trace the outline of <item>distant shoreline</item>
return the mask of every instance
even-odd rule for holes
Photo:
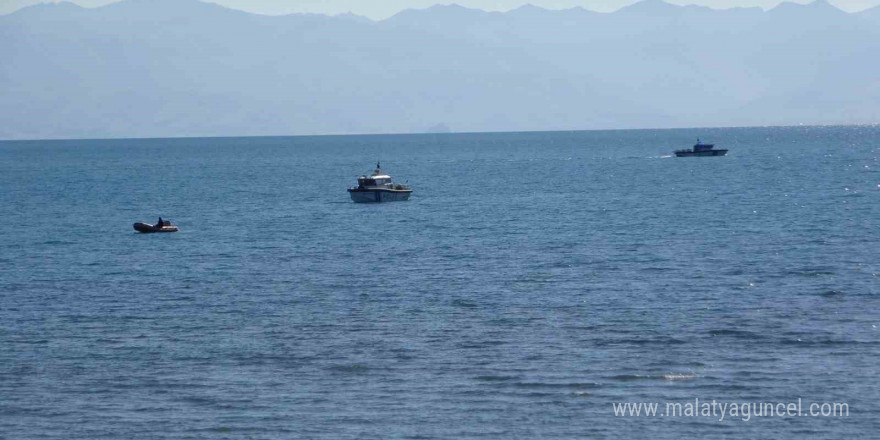
[[[261,138],[304,138],[363,137],[414,136],[444,136],[467,135],[512,134],[528,133],[533,134],[547,133],[586,132],[657,131],[682,130],[717,130],[750,129],[799,128],[878,127],[880,123],[873,124],[829,124],[795,125],[741,126],[723,126],[665,127],[590,129],[552,130],[496,131],[471,131],[439,133],[429,132],[403,132],[369,133],[327,134],[260,135],[197,136],[171,136],[137,137],[76,138],[13,139],[0,139],[0,143],[60,142],[77,141],[108,141],[131,140],[149,140],[204,139],[238,139]]]

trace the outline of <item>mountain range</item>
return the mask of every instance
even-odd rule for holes
[[[84,8],[65,2],[27,7],[0,18],[0,139],[279,135],[420,132],[442,127],[456,131],[504,131],[815,124],[880,124],[880,7],[849,14],[822,0],[807,4],[784,3],[768,11],[757,8],[714,9],[646,0],[607,14],[582,9],[550,10],[528,5],[506,12],[490,12],[451,5],[404,11],[379,22],[351,14],[263,16],[192,0],[125,0],[100,8]]]

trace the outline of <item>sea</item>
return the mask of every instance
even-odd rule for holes
[[[879,126],[779,127],[457,134],[28,141],[0,141],[0,439],[41,439],[511,439],[872,438],[880,431],[880,132]],[[396,180],[415,189],[409,202],[353,204],[345,189],[378,163]],[[676,158],[672,151],[692,146],[698,138],[730,151],[726,157]],[[132,223],[154,223],[159,216],[179,226],[178,234],[139,234]],[[799,414],[760,414],[747,404],[799,404]],[[655,415],[617,413],[623,404],[659,404]],[[832,404],[846,404],[847,415],[813,414]],[[682,415],[663,413],[669,405],[682,405]],[[713,400],[718,406],[711,415],[701,409]]]

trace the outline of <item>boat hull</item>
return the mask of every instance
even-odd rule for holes
[[[158,227],[150,224],[140,223],[134,223],[133,227],[137,231],[143,233],[157,233],[176,232],[180,230],[175,226],[166,226]]]
[[[729,150],[723,149],[718,150],[696,151],[676,151],[675,154],[678,157],[692,157],[715,156],[725,156]]]
[[[376,203],[381,202],[404,201],[408,200],[412,191],[410,190],[398,190],[376,189],[349,189],[349,193],[353,202],[359,203]]]

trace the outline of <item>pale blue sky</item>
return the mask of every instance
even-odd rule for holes
[[[408,8],[425,8],[437,3],[448,4],[454,2],[437,0],[215,0],[211,1],[231,8],[272,15],[300,12],[325,13],[334,14],[349,11],[375,19],[382,19]],[[635,2],[634,0],[458,0],[453,3],[474,8],[503,11],[515,8],[525,3],[529,3],[549,9],[559,9],[580,6],[591,10],[608,12]],[[755,6],[769,9],[781,2],[776,0],[666,0],[671,3],[680,4],[697,4],[720,9],[739,6]],[[832,4],[841,9],[852,12],[862,10],[880,4],[880,0],[829,0]],[[29,5],[46,2],[42,0],[0,0],[0,14],[5,14]],[[72,0],[83,7],[94,7],[112,3],[118,0]],[[808,3],[810,0],[798,0],[797,3]]]

